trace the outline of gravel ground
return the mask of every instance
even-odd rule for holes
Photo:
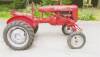
[[[87,41],[86,42],[85,46],[81,49],[75,49],[77,50],[71,49],[67,46],[67,36],[64,35],[61,30],[61,26],[52,26],[48,24],[41,24],[39,25],[39,29],[36,35],[35,34],[35,39],[33,44],[31,48],[27,50],[21,51],[15,51],[11,49],[7,46],[5,44],[3,40],[2,34],[5,26],[6,26],[5,22],[3,21],[1,22],[0,20],[0,57],[100,57],[100,22],[95,22],[89,21],[91,22],[83,21],[79,21],[78,24],[83,30],[83,31],[86,36]]]

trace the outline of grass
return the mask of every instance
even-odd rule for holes
[[[80,9],[79,12],[79,19],[82,20],[88,21],[92,20],[96,20],[96,18],[93,13],[93,10],[88,8],[84,8],[86,9]]]
[[[5,4],[0,4],[0,18],[5,19],[11,18],[10,17],[10,16],[11,4],[10,5],[8,4],[7,4],[3,5]]]
[[[11,18],[10,17],[10,12],[3,11],[1,12],[0,13],[0,18],[5,19]]]
[[[100,21],[100,9],[96,8],[94,8],[93,7],[92,12],[96,18],[97,21]]]

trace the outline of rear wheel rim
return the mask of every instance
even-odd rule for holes
[[[16,27],[12,27],[8,32],[7,35],[8,41],[12,46],[17,47],[22,47],[26,45],[28,43],[29,37],[28,33],[23,27],[15,26]]]

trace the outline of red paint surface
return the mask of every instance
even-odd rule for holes
[[[39,11],[44,12],[49,12],[54,13],[54,15],[47,18],[35,18],[37,17],[33,16],[33,12],[32,14],[28,14],[26,15],[22,13],[14,11],[13,10],[12,15],[13,17],[8,20],[7,23],[14,22],[12,21],[20,20],[25,22],[33,27],[37,26],[39,23],[48,23],[52,25],[64,25],[65,23],[68,27],[72,27],[76,32],[77,28],[75,27],[79,27],[75,24],[78,18],[78,7],[75,5],[56,5],[54,6],[44,6],[39,8]],[[71,16],[63,17],[61,16],[60,12],[63,12],[61,11],[68,12],[66,11],[72,12]],[[34,11],[33,9],[32,11]],[[73,18],[70,18],[71,17]]]

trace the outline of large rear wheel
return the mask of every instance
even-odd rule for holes
[[[34,29],[34,33],[36,34],[38,30],[38,24]]]
[[[11,48],[15,50],[24,50],[29,48],[32,44],[34,37],[34,30],[30,25],[23,21],[16,21],[9,23],[5,29],[4,32],[3,36],[4,38],[5,43]]]

